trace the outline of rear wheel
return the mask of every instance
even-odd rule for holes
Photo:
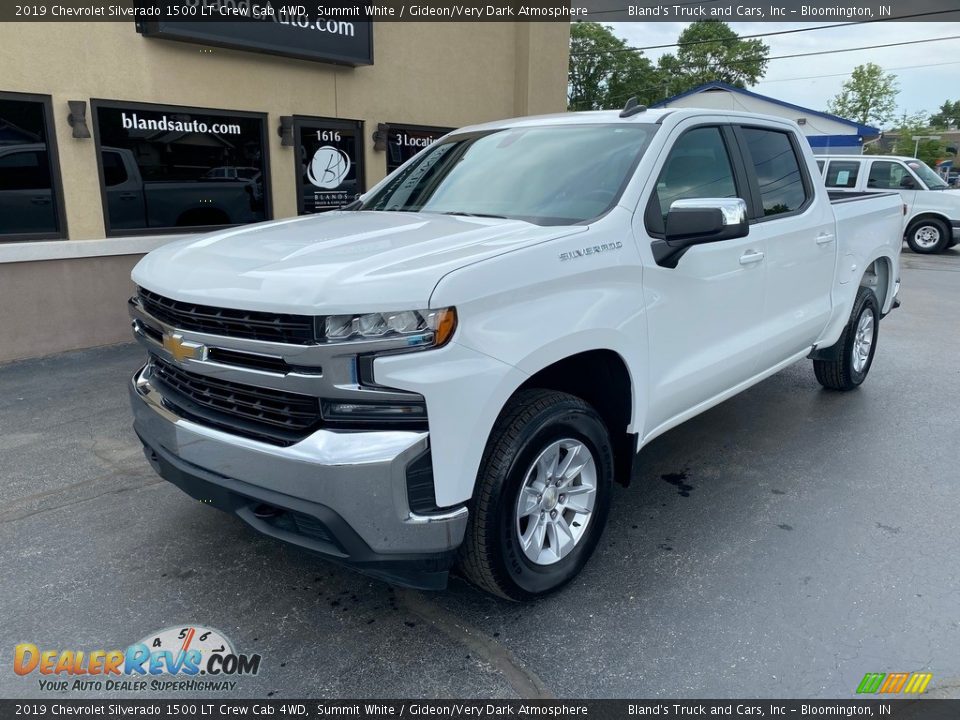
[[[951,240],[950,230],[942,220],[931,218],[918,221],[911,225],[907,232],[907,243],[914,252],[922,254],[931,254],[941,252],[947,247]]]
[[[830,350],[836,350],[834,358],[827,360],[815,359],[813,362],[816,378],[825,388],[844,391],[851,390],[859,386],[865,380],[873,361],[878,338],[880,310],[875,294],[868,288],[860,287],[856,297],[851,317],[837,344]]]
[[[474,585],[510,600],[526,600],[557,590],[576,576],[594,551],[606,521],[614,465],[612,447],[606,425],[594,409],[581,399],[565,393],[543,390],[529,390],[518,393],[506,406],[488,442],[479,473],[470,519],[458,560],[461,571]]]

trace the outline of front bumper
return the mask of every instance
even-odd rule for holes
[[[443,588],[456,551],[463,538],[467,520],[466,507],[452,508],[436,514],[418,515],[410,511],[407,496],[406,468],[429,449],[429,433],[413,431],[343,432],[320,430],[292,446],[280,447],[222,432],[181,418],[165,406],[145,367],[136,373],[129,388],[134,417],[134,429],[144,445],[147,458],[160,475],[196,499],[235,514],[258,531],[351,566],[363,572],[399,584],[428,589]]]

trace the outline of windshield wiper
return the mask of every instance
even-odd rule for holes
[[[495,214],[475,213],[459,211],[447,211],[440,213],[445,215],[469,217],[489,218],[504,219],[510,219],[505,216]]]

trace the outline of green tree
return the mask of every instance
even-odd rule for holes
[[[909,114],[904,112],[897,121],[896,126],[891,132],[896,134],[897,138],[891,150],[892,154],[911,157],[916,157],[933,168],[938,161],[949,157],[942,141],[934,140],[915,140],[914,137],[928,136],[938,134],[932,128],[925,112]]]
[[[896,98],[899,92],[897,77],[884,71],[881,67],[873,63],[866,63],[855,68],[849,80],[843,83],[841,91],[828,105],[829,112],[864,125],[881,126],[893,119],[896,107]]]
[[[637,96],[640,102],[648,104],[660,98],[659,85],[653,64],[639,51],[630,50],[625,41],[616,37],[609,27],[593,22],[576,22],[571,25],[571,39],[568,84],[568,110],[581,110],[612,109],[622,107],[630,96]]]
[[[675,95],[708,82],[720,81],[741,88],[754,84],[764,76],[768,62],[769,47],[758,39],[744,40],[724,22],[711,20],[693,22],[682,31],[678,39],[678,48],[676,55],[666,54],[659,59],[658,64],[665,96]]]
[[[940,128],[960,127],[960,100],[952,102],[948,100],[941,105],[938,112],[930,117],[930,126]]]

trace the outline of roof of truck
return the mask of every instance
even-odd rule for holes
[[[551,114],[513,118],[489,122],[460,128],[453,132],[470,132],[503,129],[517,127],[532,127],[544,125],[579,125],[603,123],[647,124],[660,122],[668,116],[675,116],[679,120],[689,117],[706,116],[723,116],[732,119],[767,120],[780,124],[786,123],[793,125],[793,122],[781,117],[753,113],[705,108],[673,108],[653,109],[649,108],[626,117],[620,117],[621,110],[586,111]]]

